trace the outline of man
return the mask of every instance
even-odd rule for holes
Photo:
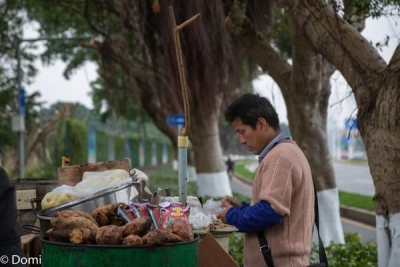
[[[311,171],[305,155],[298,146],[280,131],[279,120],[277,113],[269,101],[257,94],[245,94],[233,102],[228,108],[225,114],[226,120],[231,123],[239,136],[240,143],[244,144],[253,153],[259,156],[259,165],[255,173],[252,189],[252,200],[250,204],[245,202],[239,203],[231,198],[223,198],[220,203],[226,208],[217,215],[223,222],[236,226],[241,232],[245,232],[243,256],[245,267],[267,266],[260,249],[260,243],[256,232],[261,232],[266,238],[271,249],[273,262],[275,267],[286,266],[305,266],[309,265],[314,217],[314,195]]]
[[[17,223],[17,212],[14,191],[14,187],[8,178],[7,174],[4,169],[0,166],[0,252],[1,262],[0,266],[11,266],[16,267],[25,266],[25,264],[22,264],[20,259],[25,257],[21,247],[20,238],[19,227]],[[13,258],[17,260],[13,264]]]
[[[234,171],[234,162],[229,154],[226,162],[228,175],[230,180],[231,178],[232,180],[232,178]]]

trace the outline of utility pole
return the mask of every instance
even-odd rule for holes
[[[21,44],[24,42],[29,42],[31,43],[39,41],[50,41],[54,40],[58,41],[69,40],[84,40],[93,39],[95,36],[80,36],[76,37],[48,37],[28,38],[24,39],[17,37],[15,39],[15,44],[17,63],[17,68],[16,73],[17,77],[17,88],[18,92],[17,97],[18,97],[17,106],[19,110],[19,115],[13,118],[13,124],[19,124],[15,126],[13,130],[19,132],[19,178],[24,180],[25,176],[25,145],[24,141],[25,137],[25,109],[24,102],[25,94],[24,90],[21,86],[23,77],[23,74],[21,68]]]

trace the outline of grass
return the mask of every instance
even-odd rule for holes
[[[242,161],[237,161],[235,164],[234,169],[234,173],[247,180],[252,181],[253,181],[254,173],[252,172],[247,168],[246,167],[247,164],[251,164],[255,162],[257,162],[253,160],[246,160]]]
[[[162,189],[169,188],[172,196],[179,196],[178,179],[178,172],[171,167],[167,166],[154,171],[149,171],[145,173],[149,176],[149,188],[151,192],[153,192],[160,188]],[[197,187],[196,182],[187,182],[187,195],[193,196],[197,196]]]
[[[343,191],[339,191],[339,195],[340,203],[343,205],[354,207],[370,211],[375,211],[374,203],[372,197],[373,196],[368,196],[352,193],[345,192]]]
[[[374,204],[371,196],[367,196],[358,194],[345,192],[343,191],[339,191],[339,201],[341,205],[344,205],[362,209],[370,211],[375,211]],[[235,161],[235,174],[239,174],[243,178],[247,180],[252,181],[254,176],[254,174],[246,168],[246,164],[248,164],[252,161]],[[346,163],[352,164],[350,160]]]

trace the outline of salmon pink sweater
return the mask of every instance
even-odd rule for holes
[[[271,204],[272,209],[282,216],[282,222],[264,230],[264,233],[271,248],[273,260],[276,267],[297,267],[309,265],[309,259],[312,243],[312,233],[314,221],[314,195],[311,171],[305,156],[296,143],[290,140],[283,140],[274,147],[262,160],[255,173],[252,189],[252,205],[262,200],[266,201]],[[256,233],[245,233],[244,249],[244,267],[251,267],[266,266],[263,256],[259,250],[260,244]]]

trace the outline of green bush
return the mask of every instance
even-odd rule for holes
[[[345,236],[345,244],[332,244],[325,249],[327,254],[329,265],[331,267],[340,267],[344,266],[349,267],[368,267],[377,266],[377,246],[375,242],[366,242],[364,243],[360,242],[360,238],[359,234],[355,233],[346,233]],[[318,262],[319,257],[318,254],[318,246],[314,245],[312,252],[311,258],[311,262]]]
[[[373,242],[368,242],[364,243],[360,242],[360,236],[356,233],[346,233],[345,238],[346,244],[332,244],[325,248],[329,264],[330,267],[370,267],[377,266],[377,245]],[[243,266],[243,256],[242,252],[243,248],[243,233],[235,233],[230,235],[230,246],[229,253],[239,266]],[[317,263],[319,260],[318,247],[315,243],[313,247],[310,260],[311,263]]]
[[[234,260],[238,265],[239,266],[243,266],[243,235],[245,234],[236,232],[234,233],[232,233],[229,237],[229,253]]]
[[[35,179],[57,179],[56,170],[55,172],[54,168],[51,163],[47,163],[42,167],[36,167],[38,166],[32,164],[26,167],[25,177]]]

